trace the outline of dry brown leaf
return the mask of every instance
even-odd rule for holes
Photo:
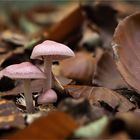
[[[108,138],[108,139],[117,140],[131,140],[129,136],[126,132],[120,132],[118,133],[113,135]]]
[[[118,93],[112,90],[102,87],[98,87],[82,86],[66,86],[65,88],[67,89],[74,98],[87,98],[91,104],[94,104],[99,102],[102,101],[106,103],[114,109],[118,106],[118,111],[120,112],[124,112],[130,110],[135,107],[134,104],[133,104],[124,97]]]
[[[140,135],[140,122],[139,120],[140,114],[134,113],[133,111],[131,112],[118,112],[116,116],[114,117],[116,118],[112,118],[105,130],[100,138],[102,139],[102,138],[106,139],[110,139],[114,138],[119,139],[119,137],[127,140],[128,139],[139,139]]]
[[[21,93],[24,93],[23,83],[18,84],[15,88],[14,88],[11,90],[5,91],[0,93],[1,95],[0,96],[2,97],[12,95],[17,95]],[[31,83],[31,92],[33,93],[38,92],[38,93],[42,91],[43,86],[43,82],[45,81],[42,80],[32,80]],[[53,87],[59,91],[62,92],[64,92],[64,88],[63,87],[56,77],[55,78],[53,74]]]
[[[118,132],[114,134],[109,134],[111,133],[107,134],[103,134],[103,136],[97,138],[100,139],[105,139],[118,140],[131,140],[130,136],[128,135],[129,134],[124,131],[120,131],[122,132]],[[106,133],[107,133],[107,132],[106,131]]]
[[[24,48],[20,47],[15,48],[17,49],[12,50],[0,55],[0,65],[2,68],[7,66],[11,64],[14,64],[19,62],[23,62],[23,60],[18,58],[26,57],[25,56],[24,51]]]
[[[53,27],[52,28],[48,34],[47,38],[50,39],[61,42],[62,41],[65,39],[66,39],[67,36],[75,30],[77,30],[81,26],[83,21],[83,17],[81,9],[77,4],[75,7],[74,5],[74,7],[70,13],[67,14],[69,15],[67,15],[58,23]]]
[[[16,127],[17,128],[21,128],[25,127],[25,125],[24,118],[23,118],[21,113],[19,111],[15,105],[12,101],[8,101],[3,99],[0,99],[0,111],[1,109],[0,114],[0,129],[4,129]]]
[[[12,56],[13,53],[11,51],[5,54],[1,54],[0,57],[0,65],[1,67],[2,63],[4,63],[8,58]]]
[[[59,110],[66,113],[70,115],[75,119],[78,124],[83,125],[95,120],[99,119],[99,118],[104,116],[105,115],[109,115],[109,112],[107,111],[103,108],[93,105],[91,106],[88,100],[83,98],[79,99],[67,98],[66,99],[60,102],[57,107],[58,109]]]
[[[94,84],[105,87],[112,89],[115,89],[127,87],[126,83],[125,83],[120,75],[120,74],[117,69],[116,66],[115,62],[112,57],[109,53],[105,52],[101,57],[98,62],[96,68],[94,76],[92,82]]]
[[[17,95],[21,93],[24,93],[23,83],[20,83],[20,84],[16,86],[16,87],[11,90],[3,92],[2,91],[0,96],[2,97],[12,95]],[[34,92],[40,92],[42,90],[43,84],[43,80],[33,80],[31,83],[31,90],[32,94]]]
[[[24,44],[28,43],[27,37],[26,39],[25,36],[22,35],[18,33],[13,32],[15,31],[5,30],[7,31],[2,32],[1,37],[1,39],[5,41],[6,42],[13,43],[11,44],[18,45],[26,45]]]
[[[139,5],[134,4],[122,1],[121,2],[117,1],[112,1],[110,4],[114,9],[118,11],[119,16],[123,17],[131,14],[135,12],[139,11]]]
[[[91,84],[93,74],[95,70],[95,66],[96,62],[94,58],[93,59],[92,54],[85,52],[79,52],[77,53],[76,53],[74,58],[69,58],[71,59],[64,60],[60,62],[60,71],[62,75],[68,78],[76,80],[81,82],[82,83],[87,84]]]
[[[69,116],[64,113],[56,111],[57,112],[52,112],[47,115],[49,116],[43,117],[42,117],[34,121],[31,125],[24,129],[10,136],[4,137],[7,139],[66,139],[77,127],[78,129],[78,124]]]
[[[140,12],[139,12],[127,17],[123,20],[120,22],[115,31],[114,36],[114,43],[113,47],[114,53],[116,57],[116,62],[118,69],[126,82],[132,87],[140,93],[140,85],[139,87],[140,79],[140,61],[139,57],[140,49],[140,42],[139,38],[140,34]]]
[[[128,133],[132,138],[136,139],[140,137],[140,121],[139,120],[140,114],[139,114],[132,112],[128,112],[124,113],[118,113],[116,117],[116,119],[118,119],[124,122],[125,128]]]
[[[85,9],[86,14],[90,20],[96,24],[99,28],[98,28],[100,36],[103,42],[103,46],[106,47],[110,47],[111,42],[112,40],[112,36],[116,26],[117,26],[117,19],[116,17],[117,11],[107,3],[105,2],[98,2],[100,3],[96,2],[98,3],[93,3],[88,5],[88,4],[84,6],[84,11]]]

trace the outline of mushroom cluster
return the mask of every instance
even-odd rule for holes
[[[23,80],[24,86],[24,93],[26,105],[26,109],[28,113],[32,113],[36,110],[34,110],[33,100],[30,88],[30,80],[33,79],[44,79],[43,93],[39,95],[38,99],[38,103],[41,104],[49,103],[51,102],[55,102],[57,99],[57,95],[55,91],[51,89],[52,87],[52,69],[51,71],[52,62],[68,58],[74,56],[74,52],[68,47],[65,45],[54,41],[48,40],[47,40],[43,42],[34,47],[31,55],[31,59],[40,59],[44,61],[44,71],[41,71],[40,68],[36,67],[36,66],[29,62],[23,62],[19,64],[14,64],[7,67],[3,70],[3,75],[13,79],[19,79]]]

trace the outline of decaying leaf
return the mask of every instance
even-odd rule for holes
[[[111,119],[111,120],[105,130],[102,135],[102,138],[107,138],[105,139],[111,138],[116,135],[117,137],[117,134],[121,133],[126,134],[123,136],[128,136],[126,138],[128,137],[129,140],[129,138],[134,139],[139,139],[140,135],[140,130],[139,125],[140,127],[140,122],[139,120],[140,114],[136,114],[133,112],[125,112],[123,113],[118,113],[115,118]],[[122,136],[124,135],[120,135]]]
[[[139,129],[140,125],[140,121],[139,120],[140,114],[135,113],[131,112],[126,112],[128,113],[121,113],[123,114],[118,113],[116,117],[116,118],[121,120],[125,123],[125,127],[128,132],[131,136],[135,138],[139,138],[140,136],[140,127]]]
[[[116,62],[118,69],[125,80],[128,84],[140,93],[140,85],[139,87],[140,79],[140,72],[139,74],[140,66],[140,60],[139,56],[140,50],[140,42],[139,38],[140,34],[140,12],[136,13],[127,17],[120,22],[115,31],[114,36],[114,43],[113,47],[114,53],[116,56]]]
[[[92,56],[92,54],[85,52],[78,52],[75,56],[74,58],[69,58],[71,59],[61,61],[60,64],[60,70],[62,74],[63,75],[68,78],[76,80],[82,82],[80,83],[91,84],[93,74],[95,70],[96,61],[95,60]]]
[[[3,99],[0,99],[0,111],[1,109],[0,114],[0,129],[7,129],[15,127],[17,128],[21,128],[25,127],[24,117],[23,119],[22,115],[19,111],[15,105],[12,101],[8,101]]]
[[[21,84],[16,85],[16,87],[12,89],[7,91],[3,91],[0,93],[0,97],[2,97],[12,95],[17,95],[21,93],[24,93],[23,83],[19,83]],[[41,80],[32,80],[31,83],[31,92],[33,93],[38,92],[38,93],[42,92],[43,82],[45,81]],[[62,85],[64,84],[62,83],[60,83],[58,79],[53,75],[52,79],[53,77],[52,83],[53,81],[53,88],[54,88],[59,91],[62,92],[64,92],[64,89]]]
[[[99,60],[97,64],[94,76],[92,82],[94,84],[105,87],[112,89],[115,89],[127,87],[126,83],[125,83],[120,75],[120,74],[117,69],[115,63],[115,62],[110,54],[106,52],[106,53],[103,54]]]
[[[8,52],[8,53],[0,55],[0,66],[10,57],[11,57],[13,53],[12,52]]]
[[[1,92],[1,96],[0,94],[1,97],[11,95],[17,95],[21,93],[24,93],[23,83],[18,84],[15,88],[12,89],[12,90]],[[40,92],[42,90],[43,84],[43,80],[33,80],[31,83],[31,90],[32,94],[34,92]]]
[[[63,100],[58,104],[58,107],[57,105],[58,110],[62,111],[72,116],[78,123],[79,124],[83,125],[89,123],[98,119],[105,115],[107,115],[110,113],[105,110],[105,109],[94,105],[90,105],[89,101],[88,100],[83,98],[77,99],[69,98],[67,98]]]
[[[64,113],[56,111],[48,114],[48,116],[42,117],[34,121],[31,125],[24,129],[10,136],[4,137],[7,139],[64,139],[68,137],[77,127],[78,129],[78,124],[69,116]]]
[[[27,15],[26,13],[27,16],[31,21],[36,23],[40,25],[45,25],[43,26],[53,24],[57,22],[61,16],[60,15],[59,9],[58,6],[56,6],[49,4],[50,5],[46,4],[48,5],[44,4],[46,5],[38,5],[34,7],[33,7],[27,11]],[[59,18],[56,18],[57,17]]]
[[[27,38],[24,38],[26,37],[18,33],[13,32],[9,30],[7,30],[5,31],[1,34],[2,41],[3,40],[6,42],[13,43],[15,45],[24,45],[28,42]]]
[[[110,47],[110,44],[112,40],[112,36],[116,26],[117,26],[117,21],[116,17],[117,11],[112,7],[105,2],[106,3],[98,2],[100,3],[96,2],[98,3],[93,3],[88,5],[88,4],[84,6],[84,11],[85,9],[86,14],[90,20],[92,20],[99,28],[100,37],[101,37],[103,44],[104,47]]]
[[[12,8],[13,2],[8,3],[8,8],[1,5],[6,2],[0,3],[1,6],[0,13],[0,79],[0,137],[6,136],[2,138],[9,139],[72,139],[72,137],[88,139],[121,139],[140,138],[140,124],[139,120],[140,112],[140,95],[137,91],[140,93],[140,86],[139,88],[140,79],[139,65],[140,60],[139,56],[140,16],[140,12],[127,17],[119,24],[115,32],[114,31],[118,23],[122,18],[139,9],[135,6],[129,2],[104,2],[103,0],[85,1],[77,1],[61,3],[56,2],[46,2],[37,0],[29,3],[17,3]],[[24,89],[22,81],[8,79],[7,77],[3,77],[3,69],[7,66],[25,61],[29,61],[43,69],[43,63],[39,60],[30,60],[30,55],[34,46],[46,40],[48,39],[67,44],[76,54],[75,58],[65,60],[59,63],[55,61],[52,67],[52,89],[57,93],[57,101],[52,104],[38,104],[37,100],[42,91],[44,80],[31,80],[31,90],[33,98],[33,102],[36,112],[32,114],[23,112],[26,107],[24,95]],[[111,43],[113,34],[114,32],[113,46],[117,68],[111,56]],[[130,89],[124,82],[122,78],[132,87],[136,90]],[[12,129],[13,135],[7,136]],[[118,74],[117,67],[122,77]],[[24,129],[20,131],[14,131],[23,128]],[[72,135],[74,131],[76,136]]]
[[[131,140],[130,136],[129,135],[129,134],[124,131],[120,131],[122,132],[118,132],[115,134],[111,134],[100,136],[99,135],[98,139],[106,139],[119,140]]]
[[[116,109],[120,112],[124,112],[132,109],[135,107],[134,104],[133,104],[124,97],[118,93],[112,90],[102,87],[98,87],[82,86],[66,86],[66,88],[74,98],[87,98],[91,104],[94,104],[102,101],[106,103],[114,109],[117,107],[119,107]]]
[[[119,16],[123,17],[126,16],[127,16],[135,12],[138,12],[139,10],[139,5],[130,3],[126,1],[120,1],[122,2],[117,1],[114,1],[110,2],[110,4],[114,9],[118,11]]]
[[[82,11],[80,7],[78,6],[80,5],[75,5],[77,6],[72,7],[72,9],[69,14],[65,16],[60,22],[55,25],[57,26],[52,27],[52,28],[48,34],[47,38],[50,39],[61,42],[62,41],[65,39],[66,39],[67,36],[75,30],[77,30],[82,25],[83,19]]]

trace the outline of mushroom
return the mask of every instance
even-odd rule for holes
[[[38,97],[38,103],[41,104],[49,103],[53,103],[57,101],[57,95],[55,91],[51,89],[50,89],[45,92],[45,93]]]
[[[63,44],[53,41],[49,40],[44,41],[43,43],[39,44],[36,46],[34,48],[31,55],[31,59],[44,59],[44,72],[47,78],[45,81],[44,89],[43,93],[44,92],[48,90],[51,89],[52,85],[52,76],[51,71],[52,61],[61,60],[74,56],[74,53],[70,48]]]
[[[45,79],[46,77],[42,71],[37,67],[32,64],[33,63],[27,62],[23,62],[19,64],[14,64],[7,67],[3,70],[3,75],[8,77],[12,79],[21,79],[23,80],[24,88],[24,93],[26,105],[27,112],[29,113],[33,113],[34,111],[33,100],[30,87],[31,81],[29,80],[34,79]]]

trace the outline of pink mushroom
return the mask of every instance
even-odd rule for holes
[[[47,90],[51,89],[52,85],[52,78],[51,71],[52,61],[60,60],[68,58],[74,56],[74,52],[68,47],[65,45],[54,41],[48,40],[47,40],[42,43],[34,47],[34,48],[31,55],[31,59],[44,59],[44,72],[47,78],[45,81],[44,91],[43,92],[47,91]]]
[[[44,94],[41,94],[38,98],[38,103],[41,104],[49,103],[53,103],[57,101],[57,95],[55,91],[51,89],[47,90]]]
[[[34,111],[33,100],[30,87],[30,82],[31,84],[30,80],[33,79],[45,79],[46,77],[42,71],[37,67],[32,64],[33,63],[27,62],[21,62],[23,63],[11,65],[7,67],[3,70],[3,75],[8,77],[12,79],[22,79],[24,84],[24,93],[26,104],[26,108],[28,113],[33,113]]]

